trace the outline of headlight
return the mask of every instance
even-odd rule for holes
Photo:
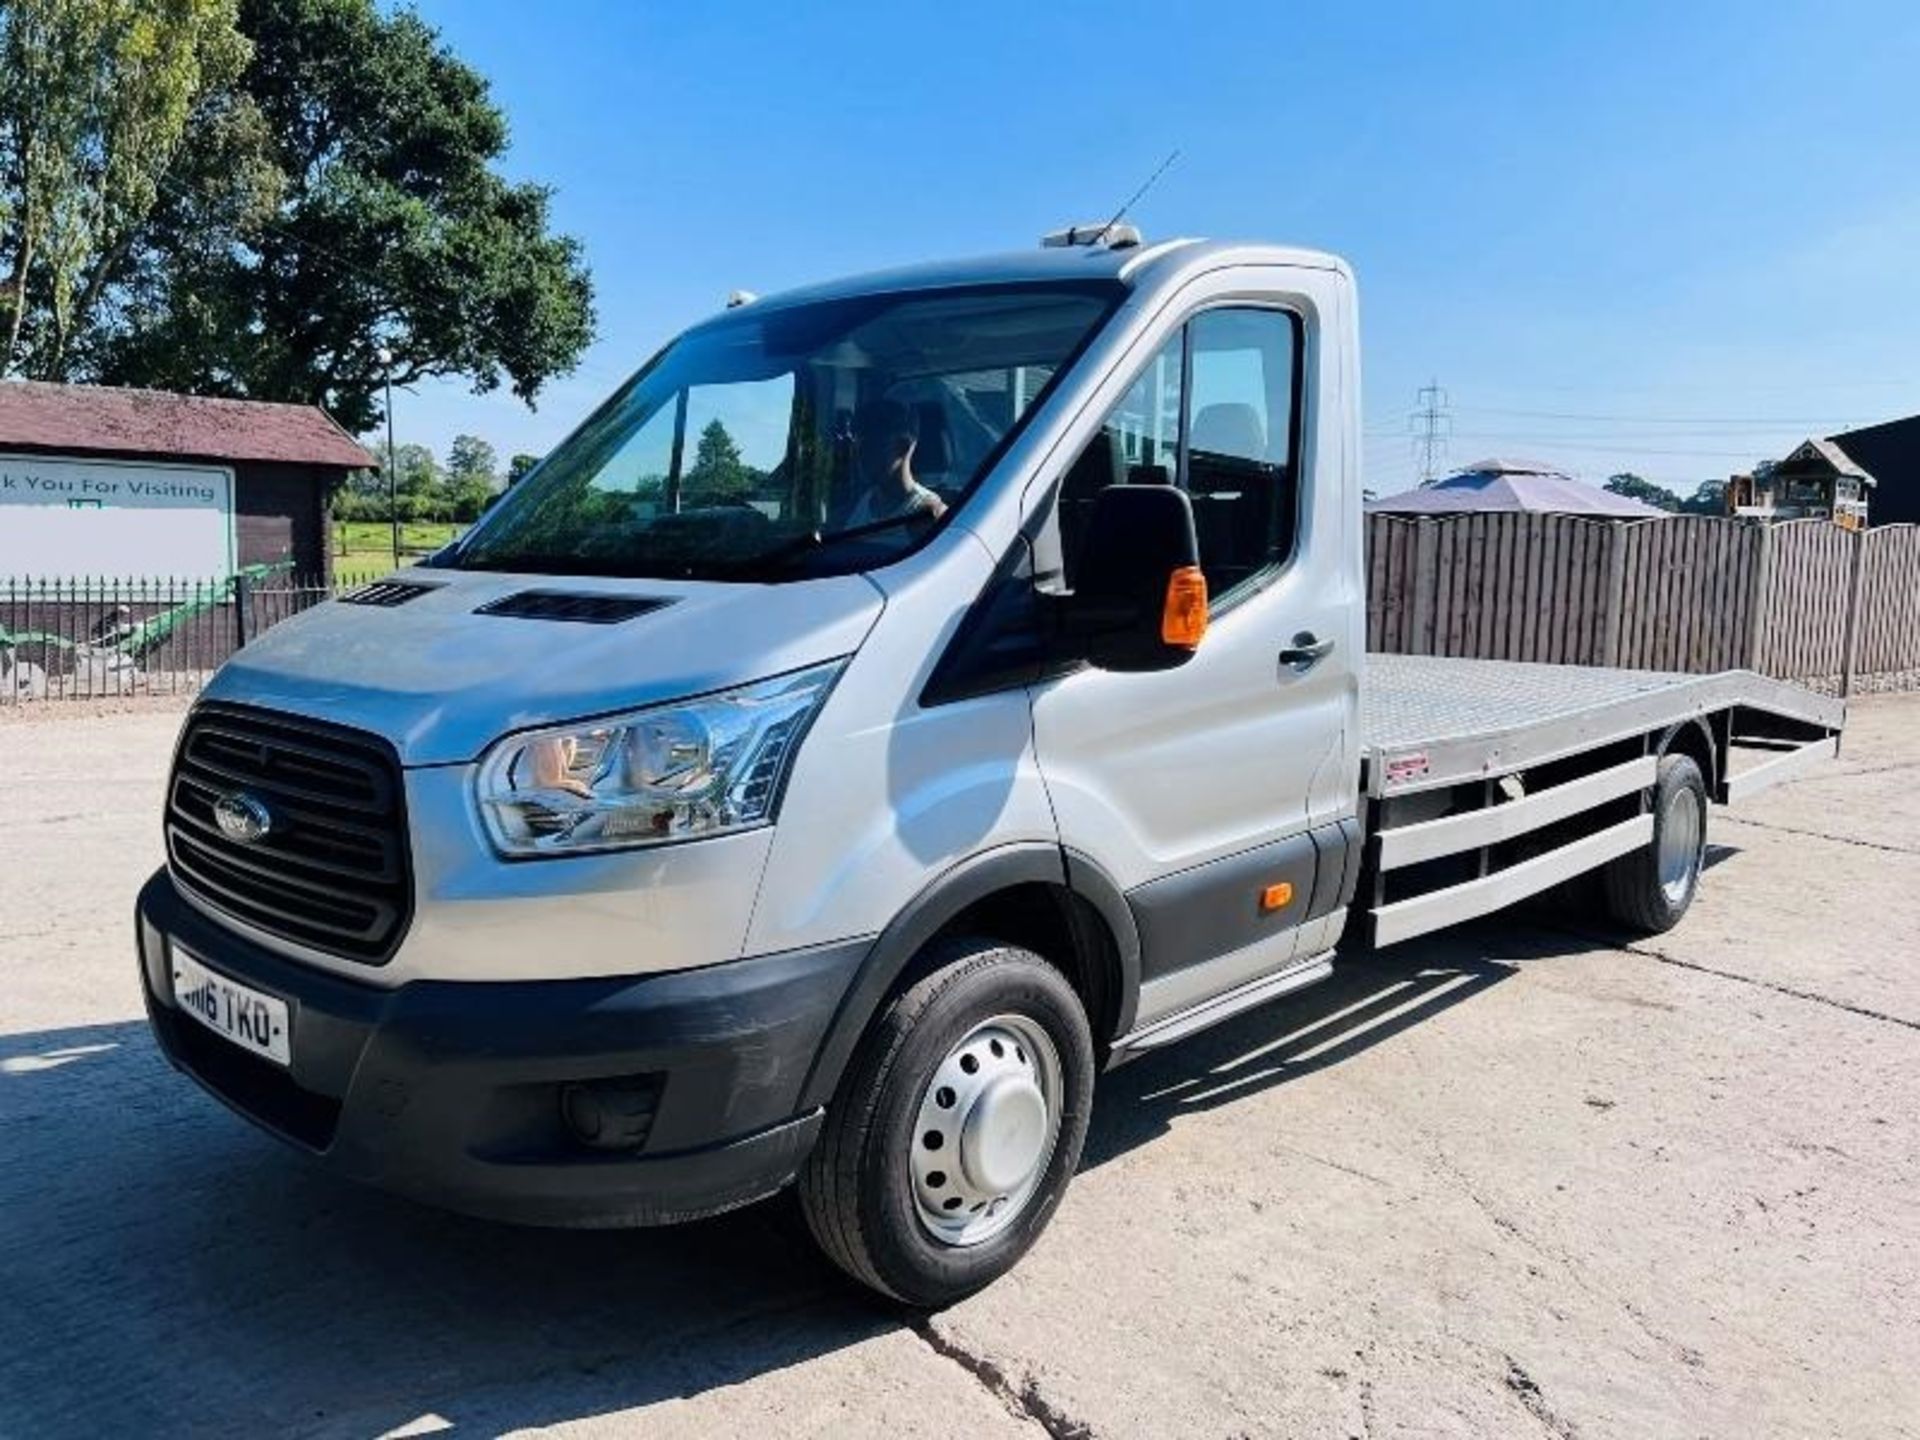
[[[650,845],[746,829],[772,822],[794,754],[842,666],[838,661],[728,691],[599,719],[509,736],[483,759],[477,778],[479,806],[494,843],[505,854],[517,856],[568,854]]]

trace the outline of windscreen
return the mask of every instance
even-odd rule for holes
[[[505,497],[440,564],[461,568],[610,576],[781,579],[870,568],[900,558],[958,509],[1046,390],[1121,298],[1120,286],[1037,284],[881,294],[732,312],[675,340]]]

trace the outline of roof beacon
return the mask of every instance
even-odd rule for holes
[[[1115,222],[1098,222],[1068,227],[1050,232],[1043,236],[1041,242],[1043,248],[1055,248],[1102,247],[1113,250],[1122,250],[1139,246],[1142,242],[1141,231],[1134,225]]]

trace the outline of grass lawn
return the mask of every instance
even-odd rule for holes
[[[382,576],[393,569],[391,526],[385,521],[366,522],[332,522],[329,527],[336,575],[340,581],[350,583]],[[408,522],[401,526],[401,546],[403,558],[414,558],[436,550],[461,534],[467,526],[449,522]]]

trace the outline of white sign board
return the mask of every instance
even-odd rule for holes
[[[233,472],[224,467],[75,460],[0,453],[0,577],[59,580],[83,577],[136,577],[226,578],[234,571]]]

